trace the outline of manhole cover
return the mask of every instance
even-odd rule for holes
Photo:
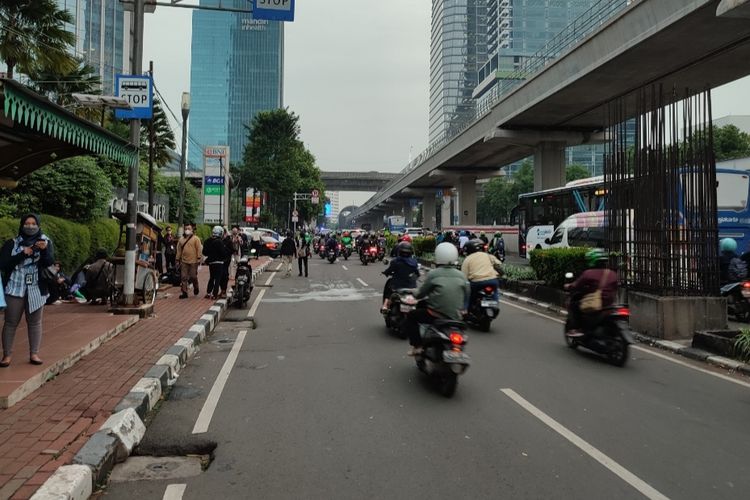
[[[128,458],[124,463],[116,465],[109,478],[113,482],[123,482],[149,480],[162,480],[187,478],[200,475],[202,471],[202,457],[198,456],[182,457],[143,457],[136,456]]]

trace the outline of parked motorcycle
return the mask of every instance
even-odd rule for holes
[[[499,315],[499,301],[495,299],[496,285],[487,285],[474,293],[466,315],[466,321],[471,325],[476,327],[480,330],[486,332],[490,331],[491,322]]]
[[[728,315],[734,316],[739,321],[750,322],[750,281],[743,281],[741,282],[727,284],[721,287],[721,296],[727,298],[727,309]]]
[[[471,358],[464,351],[468,338],[464,332],[465,326],[464,322],[442,319],[438,319],[431,325],[419,325],[422,332],[423,352],[415,356],[416,366],[434,381],[443,396],[450,397],[454,394],[457,387],[458,375],[463,374],[471,364]]]
[[[253,289],[252,274],[252,270],[247,257],[242,257],[239,262],[235,274],[235,282],[233,287],[232,302],[235,307],[240,308],[244,308],[250,298]]]
[[[629,328],[629,308],[625,305],[614,305],[599,312],[596,318],[588,317],[583,322],[582,329],[583,337],[571,337],[564,332],[564,336],[568,347],[574,349],[581,346],[604,356],[613,364],[617,366],[625,366],[629,356],[629,345],[633,343],[633,338]],[[573,273],[566,273],[565,278],[568,283],[573,282]]]
[[[367,246],[362,249],[360,255],[360,259],[363,265],[367,265],[369,263],[375,263],[377,260],[377,256],[378,250],[377,246],[371,246]]]

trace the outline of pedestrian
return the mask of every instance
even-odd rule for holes
[[[55,261],[52,241],[41,232],[39,215],[27,214],[20,221],[18,236],[7,241],[0,250],[0,268],[3,274],[3,282],[7,306],[5,312],[5,320],[2,333],[3,357],[0,361],[0,367],[6,367],[10,365],[16,330],[25,311],[30,347],[30,363],[39,365],[43,363],[38,355],[42,337],[42,313],[48,293],[48,283],[40,280],[41,270],[51,265]]]
[[[172,231],[171,226],[166,226],[165,234],[161,236],[161,247],[163,251],[166,263],[166,272],[169,273],[175,268],[176,248],[177,241]]]
[[[209,267],[209,279],[207,287],[207,292],[204,298],[209,299],[217,299],[220,293],[221,282],[223,277],[224,261],[226,253],[223,241],[223,228],[216,226],[212,230],[212,236],[203,244],[202,254],[206,257],[205,261]]]
[[[188,223],[184,225],[183,235],[180,239],[177,245],[176,256],[176,261],[179,262],[181,281],[181,292],[180,299],[184,299],[188,297],[188,286],[192,282],[194,295],[199,295],[200,289],[197,275],[198,267],[202,257],[202,245],[199,237],[194,234],[194,224]]]
[[[297,246],[291,232],[287,232],[286,237],[282,243],[280,252],[283,262],[283,269],[285,269],[285,277],[290,277],[292,270],[292,263],[293,259],[297,254]]]
[[[227,293],[228,283],[230,276],[230,269],[235,249],[233,238],[230,232],[224,228],[224,236],[222,241],[225,253],[222,278],[221,283],[221,289],[220,298],[227,298]]]
[[[301,278],[303,271],[303,264],[304,266],[304,276],[308,278],[308,261],[311,256],[311,250],[312,236],[303,229],[300,233],[296,243],[298,260],[299,274]]]

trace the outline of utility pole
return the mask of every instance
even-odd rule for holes
[[[132,119],[130,125],[130,141],[136,149],[135,161],[130,165],[129,171],[128,194],[128,220],[126,232],[126,238],[123,299],[125,305],[135,305],[136,245],[136,236],[137,218],[139,166],[140,119]],[[133,75],[140,75],[142,71],[144,16],[144,0],[134,0],[134,6],[131,61],[131,67]]]
[[[148,213],[153,217],[155,217],[154,208],[154,167],[155,143],[154,116],[152,113],[152,117],[149,123],[149,162],[148,166],[149,170],[148,187]],[[149,66],[149,73],[153,82],[154,73],[153,72],[153,61],[150,61]]]
[[[187,125],[190,108],[190,93],[184,92],[182,95],[181,107],[183,123],[182,124],[182,144],[180,168],[180,187],[178,213],[178,235],[182,236],[182,231],[184,212],[185,184],[185,179],[187,156],[186,157],[187,139]]]

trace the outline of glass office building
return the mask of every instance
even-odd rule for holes
[[[130,25],[130,14],[124,12],[122,3],[118,0],[56,0],[59,6],[71,13],[74,22],[68,25],[67,29],[76,34],[75,55],[83,59],[98,72],[102,80],[102,93],[106,95],[114,95],[115,75],[119,73],[127,73],[130,67],[128,54]]]
[[[189,160],[196,165],[202,165],[202,146],[230,145],[230,162],[241,162],[247,138],[247,127],[258,112],[283,107],[283,23],[253,19],[251,14],[202,10],[193,12],[192,26],[190,135],[193,140],[189,147]],[[221,6],[240,9],[248,9],[251,3],[246,0],[222,0]],[[219,0],[201,0],[200,6],[219,6]]]
[[[429,142],[434,143],[451,134],[474,116],[475,103],[472,94],[477,84],[478,71],[487,60],[487,0],[433,0],[432,4],[430,74]]]

